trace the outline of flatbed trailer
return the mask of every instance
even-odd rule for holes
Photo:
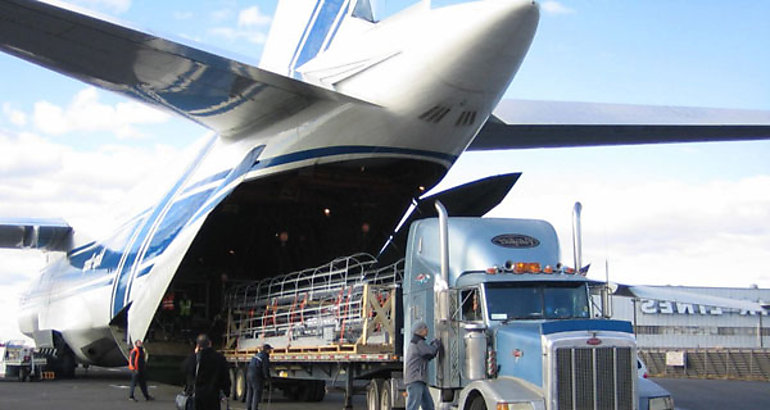
[[[384,267],[377,267],[377,259],[367,254],[357,254],[333,260],[322,266],[251,283],[242,283],[230,292],[227,299],[227,331],[225,335],[225,346],[221,351],[231,366],[230,373],[233,386],[232,398],[244,401],[246,389],[246,366],[265,342],[274,347],[270,357],[274,388],[281,389],[286,397],[303,401],[319,401],[323,399],[327,386],[341,384],[347,394],[346,403],[361,383],[375,377],[393,377],[392,373],[400,373],[402,365],[401,313],[397,307],[401,304],[400,282],[403,274],[403,261]]]

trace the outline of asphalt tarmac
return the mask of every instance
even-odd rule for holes
[[[15,380],[0,380],[0,410],[151,410],[160,409],[169,410],[175,408],[174,401],[176,395],[181,391],[182,387],[152,382],[148,382],[148,390],[154,401],[145,401],[137,386],[135,394],[137,402],[128,400],[130,381],[130,374],[126,368],[117,369],[93,368],[86,370],[78,367],[75,379],[32,382],[21,383]],[[310,405],[315,410],[342,410],[344,397],[339,393],[329,393],[322,403],[301,403],[288,401],[278,392],[271,397],[270,405],[263,403],[259,410],[278,410],[307,409]],[[354,396],[354,409],[365,409],[365,396]],[[230,400],[231,410],[244,410],[246,405]]]
[[[130,374],[126,369],[112,369],[92,368],[87,371],[79,368],[75,379],[19,383],[14,380],[0,380],[0,410],[100,410],[104,409],[129,410],[174,409],[174,399],[181,387],[149,382],[150,394],[155,397],[156,401],[146,402],[137,389],[138,402],[128,401]],[[716,409],[749,410],[770,409],[770,382],[752,382],[720,380],[674,379],[658,379],[652,379],[673,393],[677,410],[705,410]],[[263,410],[282,410],[307,409],[312,406],[313,410],[341,410],[344,396],[340,393],[329,393],[322,403],[301,403],[286,401],[279,392],[273,396],[269,406],[265,403],[259,407]],[[354,409],[365,409],[365,397],[360,395],[353,398]],[[231,410],[241,410],[245,408],[243,403],[230,401]]]

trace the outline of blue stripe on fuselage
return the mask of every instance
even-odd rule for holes
[[[133,271],[140,253],[145,247],[147,238],[156,222],[167,208],[172,200],[204,157],[213,146],[218,137],[214,136],[210,140],[198,154],[196,158],[172,188],[155,208],[150,216],[143,225],[137,237],[131,242],[126,260],[118,274],[114,289],[111,312],[113,317],[118,314],[125,305],[130,287],[131,277]]]

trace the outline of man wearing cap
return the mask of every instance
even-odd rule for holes
[[[229,392],[231,387],[227,362],[222,354],[213,349],[209,337],[205,334],[201,334],[197,337],[195,353],[187,360],[186,369],[188,385],[194,386],[191,390],[194,394],[195,410],[220,410],[220,398]]]
[[[272,347],[268,344],[264,344],[260,352],[255,355],[251,360],[247,369],[247,385],[246,410],[257,410],[260,402],[263,388],[266,382],[269,384],[270,380],[270,366],[269,357]]]
[[[426,337],[428,334],[428,327],[426,323],[422,321],[418,321],[413,326],[412,330],[413,336],[407,349],[405,370],[404,371],[404,382],[407,387],[407,399],[406,410],[416,410],[421,407],[424,410],[434,410],[434,405],[427,386],[427,368],[428,362],[436,356],[440,347],[440,342],[437,338],[426,344]]]

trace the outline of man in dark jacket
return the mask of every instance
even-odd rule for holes
[[[422,321],[418,321],[413,326],[413,336],[407,349],[404,372],[404,382],[407,387],[407,399],[406,410],[416,410],[421,407],[424,410],[434,410],[434,405],[427,386],[427,368],[428,362],[436,356],[440,347],[439,339],[435,339],[429,343],[425,342],[428,331],[428,327],[426,323]]]
[[[220,410],[220,399],[222,394],[227,395],[231,387],[227,363],[223,355],[212,349],[210,340],[206,334],[200,334],[196,340],[196,351],[188,360],[186,369],[188,384],[194,386],[195,410]]]
[[[260,352],[253,357],[250,362],[247,369],[247,389],[246,410],[257,410],[260,402],[263,389],[266,383],[269,384],[270,378],[270,366],[269,357],[272,347],[268,344],[264,344]]]
[[[129,395],[129,400],[137,401],[134,395],[136,385],[138,383],[144,396],[147,401],[154,400],[154,398],[148,394],[145,374],[146,370],[146,354],[141,340],[136,340],[133,348],[130,352],[128,366],[132,373]]]

